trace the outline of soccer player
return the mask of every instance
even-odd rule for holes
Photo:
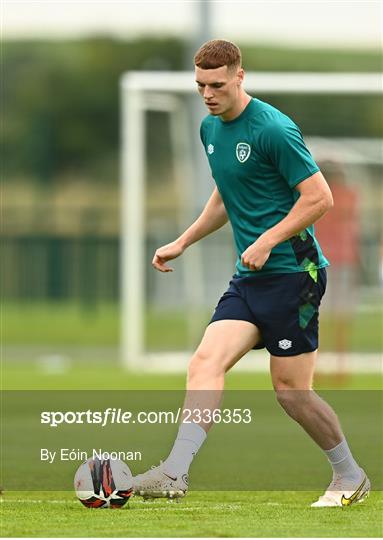
[[[324,178],[305,145],[300,130],[291,119],[270,105],[248,95],[243,89],[244,71],[241,64],[241,52],[235,44],[222,40],[212,40],[201,46],[194,57],[196,82],[209,114],[202,122],[200,133],[216,186],[201,215],[178,239],[156,250],[152,263],[159,272],[172,272],[167,262],[179,256],[192,244],[220,228],[229,220],[231,224],[238,256],[235,275],[220,300],[199,346],[189,363],[185,407],[192,408],[200,405],[199,399],[208,399],[211,410],[218,406],[223,389],[225,373],[251,349],[266,347],[270,355],[271,376],[277,399],[288,415],[298,422],[326,454],[333,470],[333,478],[326,492],[312,506],[344,506],[364,499],[369,492],[370,482],[352,455],[335,413],[311,388],[318,344],[318,309],[326,284],[326,260],[314,235],[313,225],[333,204],[331,192]],[[134,478],[134,491],[145,497],[180,497],[187,493],[189,466],[205,439],[211,424],[196,421],[181,423],[175,443],[167,459],[158,466]],[[210,397],[198,398],[199,391],[205,391]]]

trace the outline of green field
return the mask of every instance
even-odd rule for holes
[[[225,537],[379,537],[382,533],[382,520],[383,501],[382,492],[376,490],[364,504],[344,509],[311,509],[309,504],[321,494],[322,488],[315,491],[263,491],[260,484],[260,491],[191,491],[180,504],[160,500],[145,503],[139,498],[133,498],[127,507],[120,510],[91,510],[84,507],[76,500],[73,492],[5,491],[2,496],[2,536],[12,537]],[[90,370],[87,362],[76,362],[64,375],[42,374],[33,362],[4,362],[2,372],[4,386],[9,389],[53,390],[76,389],[143,389],[147,390],[182,389],[186,378],[182,375],[142,375],[125,372],[112,362],[95,364]],[[227,377],[227,389],[271,389],[270,380],[267,374],[234,373]],[[351,376],[342,382],[344,390],[379,389],[382,385],[382,379],[378,374]],[[335,388],[338,381],[331,377],[317,379],[317,388]],[[323,475],[323,490],[329,480],[330,470]],[[265,467],[272,467],[272,454],[265,460]]]
[[[43,371],[38,362],[30,361],[14,361],[2,360],[2,388],[6,390],[93,390],[97,389],[108,390],[181,390],[185,389],[186,374],[151,373],[147,374],[142,374],[125,371],[116,361],[99,361],[92,362],[74,359],[63,374],[56,374]],[[329,375],[317,374],[314,379],[316,389],[366,390],[381,390],[383,386],[383,374],[349,374],[340,377],[336,375]],[[269,373],[250,373],[236,372],[235,369],[226,376],[226,389],[235,390],[271,390],[272,387]]]
[[[44,344],[51,345],[55,344],[90,345],[98,346],[105,345],[115,345],[119,342],[120,314],[118,305],[114,303],[103,303],[91,305],[68,302],[7,302],[3,304],[2,343],[22,345]],[[163,311],[148,308],[145,321],[146,347],[150,350],[182,350],[195,347],[196,343],[188,336],[188,318],[184,311]],[[357,312],[349,327],[348,335],[349,339],[348,350],[360,352],[379,352],[382,347],[382,333],[383,315],[380,307],[376,306],[370,310]],[[325,313],[321,314],[320,335],[321,351],[334,351],[334,333],[337,327],[333,316]],[[213,310],[206,310],[196,315],[200,325],[200,336],[209,319]]]
[[[69,493],[56,492],[48,493],[35,492],[11,493],[4,496],[2,506],[2,535],[10,537],[223,537],[380,537],[382,533],[383,496],[374,492],[365,503],[347,508],[311,509],[309,505],[318,493],[306,492],[260,492],[192,492],[179,504],[161,500],[145,503],[139,498],[133,498],[129,505],[119,510],[102,510],[86,509]]]
[[[312,491],[262,491],[262,482],[268,472],[282,467],[280,462],[272,469],[272,459],[278,459],[278,453],[270,452],[263,462],[258,459],[260,491],[193,491],[193,476],[191,476],[191,491],[181,503],[171,503],[161,500],[145,503],[139,498],[133,498],[127,506],[120,510],[91,510],[82,506],[71,491],[7,491],[7,485],[3,485],[1,531],[3,537],[238,537],[376,537],[382,536],[382,521],[383,497],[381,491],[374,491],[365,503],[344,509],[311,509],[309,505],[322,493],[330,477],[330,470],[319,452],[314,454],[319,461],[312,464],[318,490]],[[14,304],[7,307],[3,328],[3,342],[5,346],[2,362],[2,388],[9,390],[147,390],[184,390],[185,374],[143,374],[127,372],[115,360],[107,356],[89,361],[74,353],[61,374],[44,369],[35,354],[41,344],[53,350],[62,350],[64,344],[100,348],[118,343],[119,316],[117,306],[105,305],[96,310],[89,310],[74,305]],[[171,344],[173,349],[183,348],[187,337],[187,324],[183,315],[174,313],[166,317],[150,311],[146,323],[149,347],[167,348]],[[349,375],[342,377],[318,375],[315,379],[316,389],[367,390],[382,390],[382,378],[380,374]],[[379,316],[373,313],[359,314],[350,350],[378,351],[380,346]],[[234,370],[226,378],[226,389],[231,390],[272,390],[270,378],[267,373],[241,373]],[[324,318],[322,343],[330,349],[332,320]],[[351,415],[347,428],[360,425],[364,415],[355,408],[355,418]],[[287,433],[291,420],[281,416],[278,425],[282,437]],[[359,453],[363,453],[363,441],[359,441],[355,429],[351,429],[353,442]],[[19,358],[14,351],[9,359],[7,346],[20,346],[23,353]],[[193,465],[195,473],[203,471],[203,457]],[[154,446],[153,463],[162,457]],[[363,427],[373,434],[373,428],[365,423]],[[308,455],[305,466],[310,466],[312,454]],[[256,439],[253,446],[264,451]],[[293,442],[283,439],[286,449]],[[372,460],[373,448],[370,444],[369,450]],[[234,439],[226,448],[233,448]],[[158,435],[169,441],[162,432]],[[267,424],[263,433],[267,436]],[[254,479],[259,477],[252,471]]]

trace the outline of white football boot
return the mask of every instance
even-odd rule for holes
[[[139,495],[146,499],[158,498],[179,499],[186,495],[188,488],[188,475],[184,474],[177,477],[171,475],[164,471],[163,463],[158,466],[154,466],[145,473],[133,477],[133,490],[135,495]]]
[[[361,468],[361,475],[360,480],[357,482],[344,479],[337,475],[335,475],[324,495],[320,497],[317,501],[311,504],[311,507],[346,507],[352,504],[362,502],[369,494],[371,486],[370,482],[365,473]]]

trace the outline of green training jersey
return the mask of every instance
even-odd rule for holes
[[[314,277],[316,270],[328,264],[314,235],[314,229],[312,225],[288,240],[274,247],[268,260],[260,271],[255,272],[241,265],[241,255],[263,233],[285,218],[299,197],[299,192],[294,188],[299,183],[320,170],[304,143],[300,130],[291,119],[272,106],[257,99],[252,99],[240,115],[231,121],[224,121],[218,116],[209,115],[202,121],[200,133],[216,185],[223,200],[232,227],[238,258],[236,265],[237,275],[242,276],[311,271]]]

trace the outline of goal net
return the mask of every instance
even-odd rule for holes
[[[180,259],[172,261],[173,273],[162,274],[153,270],[151,264],[155,249],[173,240],[197,217],[214,187],[199,140],[198,126],[206,111],[195,99],[196,87],[193,72],[128,72],[121,78],[121,256],[120,260],[121,300],[121,360],[126,367],[135,370],[184,370],[189,353],[198,343],[218,299],[226,288],[234,267],[235,256],[229,225],[189,248]],[[366,127],[366,116],[374,124],[373,111],[380,107],[377,100],[382,91],[381,75],[372,73],[246,73],[244,87],[249,93],[274,105],[292,117],[301,127],[307,143],[316,161],[334,163],[341,169],[348,185],[358,187],[363,178],[363,190],[359,199],[362,260],[370,261],[358,270],[362,277],[356,309],[375,310],[376,292],[380,279],[378,214],[381,209],[376,202],[381,185],[378,179],[382,169],[381,140],[376,130]],[[251,356],[242,363],[242,369],[263,369],[267,364],[267,354],[261,352],[255,362]]]

